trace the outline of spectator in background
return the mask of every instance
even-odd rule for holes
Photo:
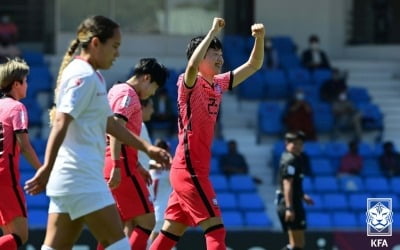
[[[345,77],[341,74],[340,70],[336,68],[334,68],[332,72],[332,78],[324,82],[320,90],[320,97],[323,101],[331,103],[338,99],[340,94],[343,93],[347,92],[347,85]]]
[[[305,99],[305,93],[300,89],[295,92],[294,98],[289,101],[286,107],[286,111],[285,111],[283,120],[285,124],[288,131],[299,131],[299,130],[304,132],[306,137],[304,138],[307,140],[317,140],[316,132],[313,119],[313,111],[311,106]]]
[[[228,143],[228,150],[227,154],[221,156],[220,161],[220,166],[222,171],[225,175],[242,174],[248,174],[248,166],[245,157],[238,151],[237,146],[237,142],[234,140],[230,140]]]
[[[388,141],[383,144],[383,151],[382,155],[379,156],[379,159],[380,167],[383,173],[388,177],[399,176],[400,174],[400,154],[396,151],[392,142]]]
[[[168,96],[168,92],[166,88],[161,88],[156,94],[154,100],[154,112],[151,120],[148,124],[148,128],[151,135],[152,135],[157,126],[156,124],[165,124],[169,136],[176,134],[177,130],[177,115],[175,111],[176,103]]]
[[[348,153],[346,154],[342,157],[338,173],[339,176],[344,175],[359,175],[362,169],[363,163],[363,159],[360,154],[359,156],[358,147],[358,142],[355,140],[351,140],[348,145],[349,149]]]
[[[11,58],[15,57],[20,56],[21,53],[19,49],[16,45],[17,40],[18,36],[18,29],[15,23],[13,23],[8,15],[3,15],[0,20],[0,61],[4,61],[5,60],[1,58],[3,57],[11,57]]]
[[[321,49],[320,48],[319,37],[315,35],[311,35],[309,38],[309,48],[305,50],[302,54],[302,63],[304,67],[310,69],[308,70],[323,69],[330,69],[330,63],[328,57],[325,52]]]
[[[265,38],[264,47],[264,62],[265,68],[270,70],[272,69],[276,69],[279,67],[279,63],[278,54],[276,50],[273,46],[271,39],[267,38]]]
[[[333,108],[334,121],[333,138],[337,137],[341,129],[349,129],[350,127],[352,133],[354,133],[354,140],[360,140],[362,135],[362,127],[361,120],[362,116],[360,112],[358,111],[350,100],[348,100],[346,92],[343,92],[339,94],[339,96],[333,103]]]

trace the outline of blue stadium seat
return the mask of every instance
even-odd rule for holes
[[[238,204],[239,208],[243,211],[264,211],[265,207],[264,208],[264,203],[258,193],[239,193],[238,196]]]
[[[328,69],[318,69],[314,71],[311,76],[312,76],[313,81],[315,85],[316,86],[320,86],[326,81],[332,78],[332,71]]]
[[[43,209],[47,211],[47,209],[49,205],[49,198],[44,194],[46,193],[40,193],[40,194],[32,196],[33,195],[26,195],[26,198],[28,209]]]
[[[238,89],[237,94],[239,99],[254,100],[260,100],[265,99],[265,98],[267,94],[267,85],[265,77],[265,73],[261,70],[252,75],[248,78],[241,84],[238,87]]]
[[[290,36],[275,36],[271,37],[271,42],[273,46],[277,51],[279,55],[292,54],[294,54],[296,51],[296,46],[293,40]]]
[[[339,166],[341,157],[342,157],[348,152],[348,148],[347,144],[340,142],[327,142],[325,145],[324,153],[331,161],[333,167],[337,169]]]
[[[361,171],[361,175],[365,177],[371,176],[375,176],[382,177],[382,173],[379,166],[377,159],[365,159],[363,162],[363,166]]]
[[[21,101],[25,106],[28,112],[28,115],[29,125],[38,125],[40,126],[42,122],[42,110],[38,104],[35,99],[31,98],[27,97],[29,98],[22,99]]]
[[[349,99],[350,100],[355,104],[357,105],[361,103],[369,103],[371,100],[371,98],[368,92],[368,89],[364,87],[356,87],[352,86],[348,88],[347,92]]]
[[[331,194],[324,194],[323,197],[325,208],[330,210],[339,211],[345,211],[348,207],[348,203],[346,195],[342,193],[333,193]]]
[[[304,68],[292,68],[287,71],[289,83],[292,90],[300,89],[304,86],[308,86],[312,85],[311,75],[310,74],[308,70]]]
[[[29,209],[28,212],[28,221],[29,227],[30,229],[36,228],[40,229],[39,228],[43,229],[46,228],[47,222],[48,214],[47,210],[43,209]]]
[[[374,153],[373,147],[368,143],[364,142],[360,142],[358,145],[358,150],[359,154],[364,158],[362,159],[374,158],[377,156]]]
[[[214,139],[212,143],[211,149],[212,155],[218,157],[220,156],[228,153],[228,145],[226,141],[222,139]]]
[[[284,129],[282,122],[282,117],[284,109],[283,104],[276,102],[261,102],[258,109],[257,132],[257,143],[261,142],[261,136],[264,134],[271,135],[275,135],[283,133]]]
[[[392,177],[390,181],[390,186],[391,190],[395,193],[400,194],[400,177]]]
[[[272,226],[272,223],[270,219],[265,212],[252,212],[254,211],[246,212],[248,211],[244,212],[244,220],[247,227],[268,227]]]
[[[338,178],[339,182],[340,190],[346,192],[363,192],[364,190],[364,186],[362,178],[359,176],[347,175],[343,175]]]
[[[221,192],[217,193],[217,198],[219,206],[222,211],[233,211],[237,209],[238,209],[238,203],[237,198],[235,194],[231,192]]]
[[[314,114],[314,124],[317,131],[321,133],[327,133],[332,131],[334,119],[331,105],[324,103],[320,102],[322,103],[316,103],[312,104],[312,106]]]
[[[21,57],[23,58],[30,67],[35,66],[45,66],[45,63],[44,54],[40,52],[33,51],[27,50],[23,50],[22,53]]]
[[[219,159],[220,158],[212,156],[214,157],[211,158],[210,165],[210,174],[222,174],[222,172],[219,165]]]
[[[318,193],[309,193],[305,192],[313,199],[314,203],[313,205],[306,205],[304,206],[307,211],[321,211],[326,210],[325,207],[324,201],[322,197],[322,194]]]
[[[293,68],[297,68],[301,67],[301,63],[300,59],[297,54],[292,53],[294,54],[279,54],[279,63],[280,67],[284,69],[284,70],[288,70]]]
[[[281,155],[285,150],[285,142],[281,140],[275,142],[272,149],[273,165],[274,169],[277,169],[279,166]]]
[[[367,193],[353,193],[348,195],[349,207],[352,211],[364,211],[364,214],[366,210],[367,198],[371,198],[372,196],[371,194]]]
[[[33,166],[30,165],[30,164],[25,157],[21,155],[19,158],[19,168],[21,173],[24,172],[32,173],[34,170]]]
[[[31,143],[33,147],[38,155],[44,155],[47,143],[47,140],[40,138],[33,138],[31,141]]]
[[[323,144],[319,142],[306,141],[304,144],[304,152],[307,153],[308,156],[312,158],[319,157],[323,157],[324,153],[323,148]]]
[[[233,175],[229,178],[228,182],[230,189],[231,190],[235,192],[254,192],[256,191],[256,187],[253,180],[251,176],[238,174],[239,175]]]
[[[307,224],[309,228],[313,228],[318,229],[326,228],[327,229],[332,227],[332,219],[330,213],[324,212],[308,212],[307,217]]]
[[[335,170],[332,166],[330,161],[328,159],[324,158],[312,158],[310,161],[311,170],[314,175],[319,176],[330,175],[334,175],[335,171]]]
[[[290,96],[290,91],[289,84],[287,80],[283,70],[269,70],[267,71],[260,71],[263,73],[265,81],[266,87],[266,97],[269,98],[273,99],[282,98],[286,98]],[[256,91],[261,92],[262,90],[263,89],[259,89]]]
[[[225,192],[229,190],[229,187],[227,178],[223,175],[220,175],[216,174],[214,175],[210,175],[210,179],[216,193],[217,192]]]
[[[390,192],[390,188],[388,180],[384,177],[365,177],[364,184],[365,182],[365,187],[366,191],[373,193],[388,193]]]
[[[50,91],[53,87],[53,79],[49,69],[48,66],[44,65],[46,66],[36,66],[30,67],[30,72],[27,79],[29,86],[28,96],[31,97],[35,97],[38,92],[43,91]]]
[[[384,116],[378,105],[371,103],[361,103],[357,105],[357,107],[362,115],[362,124],[364,129],[369,130],[382,130],[383,128],[383,120]]]
[[[223,212],[222,215],[224,226],[228,228],[237,227],[243,227],[244,225],[244,219],[241,212],[237,211],[226,211],[228,212]]]
[[[337,228],[355,228],[359,225],[358,220],[353,212],[333,212],[332,214],[332,218],[333,226]]]
[[[336,177],[332,176],[316,176],[314,179],[314,188],[315,192],[335,192],[339,191],[339,189]]]
[[[302,185],[303,183],[303,189],[305,193],[308,193],[313,192],[314,189],[313,185],[313,181],[311,177],[307,176],[306,175],[303,179]]]

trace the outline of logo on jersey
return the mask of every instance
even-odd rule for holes
[[[212,198],[212,203],[214,206],[218,206],[218,203],[216,198]]]
[[[122,108],[126,108],[130,105],[131,101],[131,97],[127,96],[124,96],[120,104],[121,109]]]
[[[392,236],[392,225],[393,221],[392,202],[392,198],[367,198],[367,210],[366,214],[367,218],[366,220],[367,226],[367,236]]]
[[[287,174],[290,175],[294,175],[295,173],[295,167],[291,165],[290,164],[287,168]]]

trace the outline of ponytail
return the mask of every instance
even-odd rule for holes
[[[63,60],[61,63],[56,83],[56,86],[54,92],[54,100],[56,100],[58,94],[61,77],[63,71],[70,62],[72,59],[80,43],[79,39],[77,38],[71,42],[69,47],[66,53],[63,58]],[[53,122],[55,117],[56,110],[56,108],[54,105],[49,111],[50,122],[50,126]]]

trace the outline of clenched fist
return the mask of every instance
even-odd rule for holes
[[[213,21],[212,28],[211,28],[214,32],[219,33],[224,26],[225,26],[225,22],[223,18],[215,17]]]
[[[264,25],[260,23],[255,23],[257,24],[253,24],[251,27],[252,36],[256,38],[260,38],[265,36],[265,32]]]

